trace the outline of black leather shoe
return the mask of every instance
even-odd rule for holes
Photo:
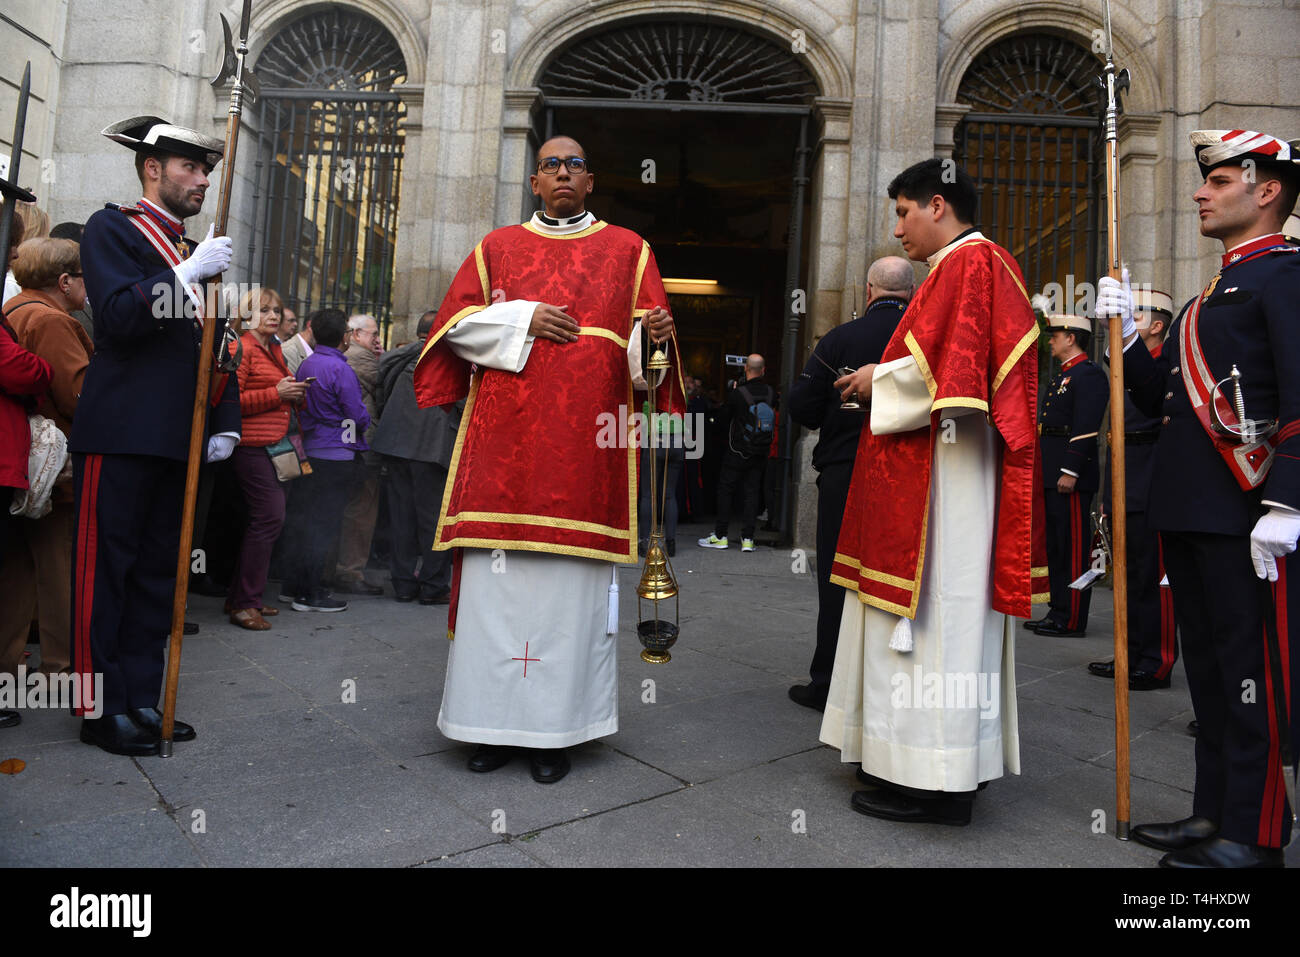
[[[1199,723],[1197,720],[1193,720],[1188,723],[1187,730],[1193,736],[1198,736],[1199,732]]]
[[[80,741],[97,746],[109,753],[130,756],[156,755],[159,751],[159,742],[157,737],[141,727],[127,713],[96,718],[84,718],[80,730]]]
[[[872,787],[899,790],[900,786],[894,783],[870,774],[864,770],[859,766],[855,771],[855,776],[859,782]],[[977,784],[977,791],[983,791],[988,787],[989,781],[984,781]]]
[[[851,799],[852,808],[862,814],[891,821],[911,823],[935,823],[956,826],[964,826],[970,824],[973,801],[948,798],[918,799],[887,789],[854,792]]]
[[[1235,842],[1216,836],[1184,849],[1167,853],[1159,862],[1161,867],[1182,869],[1219,868],[1284,868],[1283,851],[1278,848],[1268,848]]]
[[[156,708],[144,708],[142,709],[128,709],[128,715],[141,727],[157,738],[161,738],[162,722],[162,713]],[[173,741],[190,741],[195,739],[196,735],[195,729],[191,726],[178,720],[173,721]]]
[[[534,749],[531,754],[531,776],[538,783],[549,784],[557,782],[564,778],[569,772],[571,767],[568,757],[564,749]]]
[[[1046,620],[1033,629],[1035,633],[1041,636],[1058,637],[1081,637],[1086,635],[1086,631],[1082,629],[1070,629],[1053,620]]]
[[[1044,616],[1043,618],[1032,620],[1025,620],[1022,624],[1024,628],[1031,630],[1035,629],[1042,624],[1048,621],[1049,616]]]
[[[1087,667],[1088,672],[1093,675],[1113,680],[1114,676],[1114,662],[1113,661],[1099,661],[1089,663]]]
[[[4,728],[16,726],[21,723],[21,716],[19,712],[10,710],[0,710],[0,728]]]
[[[426,592],[422,593],[419,599],[419,603],[426,606],[437,605],[446,605],[450,603],[450,589],[434,592]]]
[[[183,635],[190,636],[197,634],[199,631],[199,625],[196,623],[187,621],[183,623]]]
[[[1146,846],[1162,850],[1173,851],[1182,850],[1213,837],[1218,832],[1218,825],[1207,818],[1199,817],[1191,817],[1174,822],[1138,825],[1131,830],[1132,839]]]
[[[496,770],[508,763],[513,758],[513,749],[509,747],[481,744],[470,758],[467,765],[469,770],[482,773]]]
[[[414,591],[409,591],[399,590],[395,592],[395,600],[400,603],[409,603],[416,600],[418,596],[418,592]]]
[[[820,712],[824,712],[827,697],[828,689],[818,687],[811,684],[791,686],[788,690],[788,697],[797,704]]]
[[[1166,689],[1171,687],[1171,679],[1167,677],[1162,679],[1157,677],[1155,673],[1144,671],[1131,671],[1129,677],[1129,686],[1130,690],[1140,691],[1160,689]]]

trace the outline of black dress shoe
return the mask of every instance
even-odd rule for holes
[[[513,756],[513,749],[508,747],[484,744],[480,744],[469,760],[467,766],[469,770],[482,773],[496,770],[508,763]]]
[[[1162,850],[1173,851],[1182,850],[1213,837],[1218,832],[1218,825],[1207,818],[1193,816],[1175,822],[1139,825],[1133,828],[1131,834],[1132,839],[1144,845]]]
[[[12,727],[21,723],[21,716],[19,712],[10,710],[0,710],[0,728]]]
[[[1188,723],[1187,730],[1193,736],[1198,736],[1199,732],[1199,723],[1197,720],[1193,720]]]
[[[85,743],[95,745],[110,753],[129,756],[157,755],[159,751],[159,742],[157,737],[138,725],[131,717],[124,713],[96,718],[84,718],[80,730],[80,740]]]
[[[1184,849],[1167,853],[1159,862],[1161,867],[1185,869],[1218,868],[1281,868],[1285,866],[1282,849],[1268,848],[1235,842],[1216,836]]]
[[[1046,620],[1033,629],[1035,633],[1041,636],[1060,637],[1081,637],[1086,635],[1086,631],[1082,629],[1070,629],[1053,620]]]
[[[433,592],[425,592],[420,595],[419,603],[426,606],[439,605],[446,605],[450,603],[450,589]]]
[[[1035,629],[1042,624],[1049,620],[1049,616],[1044,616],[1043,618],[1032,620],[1025,620],[1022,624],[1024,628],[1031,630]]]
[[[395,600],[400,603],[409,603],[416,600],[418,596],[418,592],[397,591],[395,594]]]
[[[828,692],[827,688],[821,688],[811,684],[793,686],[788,689],[788,697],[797,704],[820,712],[824,712]]]
[[[531,754],[531,777],[538,783],[547,784],[556,783],[565,777],[569,772],[571,767],[569,759],[564,749],[534,749]]]
[[[161,738],[162,724],[162,713],[156,708],[143,708],[141,709],[128,709],[127,714],[141,727],[157,738]],[[195,739],[196,735],[195,729],[186,723],[173,719],[173,741],[190,741]]]
[[[902,786],[897,784],[870,774],[864,770],[859,766],[855,771],[855,776],[859,782],[872,787],[883,788],[897,790],[902,790]],[[978,791],[984,790],[988,787],[989,781],[979,782],[977,786]]]
[[[1129,677],[1129,686],[1130,690],[1140,691],[1160,689],[1166,689],[1171,687],[1171,681],[1170,677],[1158,678],[1154,672],[1142,671],[1131,671]]]
[[[199,625],[196,623],[187,621],[183,623],[183,635],[190,636],[197,634],[199,631]]]
[[[973,801],[969,799],[944,798],[919,799],[891,790],[855,791],[850,801],[852,808],[862,814],[891,821],[911,823],[935,823],[956,826],[965,826],[970,823]]]
[[[1088,672],[1093,675],[1113,680],[1114,676],[1114,662],[1113,661],[1099,661],[1089,663],[1087,667]]]

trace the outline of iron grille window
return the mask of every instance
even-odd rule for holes
[[[583,97],[707,103],[737,102],[807,104],[818,94],[815,80],[785,46],[737,29],[693,21],[651,22],[622,25],[587,38],[558,55],[546,69],[538,84],[546,97]]]
[[[391,317],[391,298],[406,108],[391,88],[406,77],[405,62],[392,36],[374,19],[354,11],[333,10],[296,20],[276,35],[262,53],[256,67],[264,91],[258,105],[259,150],[255,164],[253,198],[257,221],[249,253],[259,281],[276,289],[302,315],[320,307],[371,313],[385,329]]]
[[[1099,262],[1103,165],[1099,97],[1095,81],[1102,64],[1085,49],[1064,38],[1027,34],[993,44],[972,63],[959,88],[957,101],[972,107],[956,131],[954,157],[975,180],[979,190],[978,222],[985,234],[1009,250],[1021,265],[1031,295],[1055,281],[1065,293],[1098,275]],[[1072,309],[1062,296],[1059,309]]]

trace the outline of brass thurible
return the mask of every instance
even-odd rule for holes
[[[650,437],[650,464],[651,532],[647,546],[644,566],[636,588],[638,599],[638,638],[643,647],[640,657],[648,663],[660,664],[670,661],[669,649],[675,644],[679,634],[679,588],[664,546],[663,507],[667,491],[666,472],[659,474],[655,452],[657,441],[657,417],[652,416],[647,432]],[[657,346],[644,366],[647,372],[670,369],[670,364],[664,348]],[[661,616],[659,604],[671,598],[675,602],[671,621]],[[651,409],[655,408],[655,386],[649,387]],[[648,601],[651,607],[649,617],[642,610],[642,601]],[[647,376],[647,384],[660,377]]]

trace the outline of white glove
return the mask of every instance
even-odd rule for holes
[[[208,440],[206,461],[210,463],[223,461],[231,456],[239,440],[239,436],[231,433],[222,433],[211,436]]]
[[[232,239],[226,236],[214,237],[214,226],[210,226],[207,236],[195,249],[191,256],[174,267],[175,274],[186,284],[194,284],[217,275],[227,270],[232,260],[233,244]]]
[[[1274,507],[1259,519],[1251,533],[1251,558],[1257,578],[1278,581],[1276,558],[1287,555],[1295,551],[1300,533],[1300,512]]]
[[[1125,266],[1122,271],[1122,280],[1117,280],[1109,276],[1100,277],[1097,286],[1097,297],[1094,313],[1100,321],[1117,315],[1121,320],[1121,329],[1122,341],[1127,342],[1137,331],[1134,316],[1134,303],[1131,290],[1129,270]]]

